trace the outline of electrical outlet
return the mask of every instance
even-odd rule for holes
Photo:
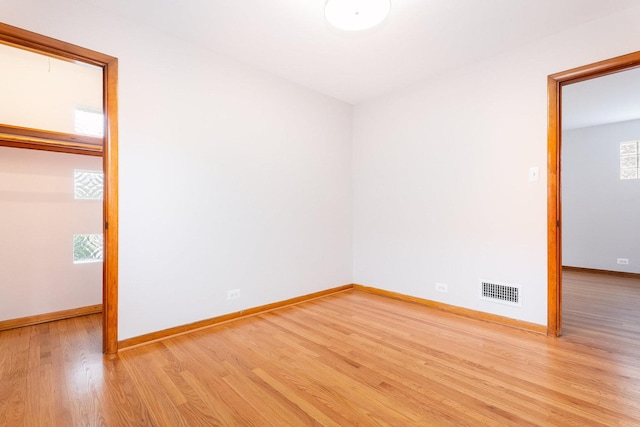
[[[447,293],[448,291],[448,285],[446,284],[440,283],[436,283],[435,286],[436,291],[443,293]]]
[[[624,265],[628,265],[629,263],[629,259],[623,258],[617,258],[617,264]]]
[[[240,298],[240,289],[236,289],[234,290],[228,290],[227,293],[227,300],[231,300]]]

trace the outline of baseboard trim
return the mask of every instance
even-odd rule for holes
[[[596,269],[579,267],[567,266],[562,266],[562,271],[575,272],[580,272],[584,273],[597,274],[620,277],[636,279],[640,279],[640,274],[636,273],[605,270]]]
[[[118,344],[118,351],[125,350],[169,338],[189,333],[235,320],[257,315],[341,292],[352,290],[371,293],[386,297],[419,304],[473,319],[480,320],[542,334],[547,334],[547,326],[536,324],[506,317],[460,307],[389,291],[357,284],[349,284],[330,289],[248,309],[158,331],[122,340]]]
[[[0,321],[0,331],[12,329],[65,319],[87,315],[101,313],[103,309],[102,304],[94,305],[71,309],[30,316],[19,318]]]
[[[170,328],[134,337],[119,341],[118,346],[118,351],[128,349],[157,341],[171,337],[181,335],[242,318],[253,316],[285,307],[294,305],[341,292],[353,289],[353,285],[350,284],[341,286],[273,303],[255,307],[191,323]]]
[[[533,332],[540,334],[547,334],[547,326],[528,322],[488,313],[447,304],[394,292],[366,286],[355,284],[353,286],[355,290],[371,293],[400,300],[419,304],[469,318],[480,320]]]

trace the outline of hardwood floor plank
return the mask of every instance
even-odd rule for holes
[[[173,385],[166,386],[170,383],[162,372],[161,367],[164,362],[163,355],[167,354],[163,342],[157,342],[146,346],[132,350],[136,353],[135,364],[129,363],[129,358],[124,358],[127,370],[134,383],[135,388],[140,394],[141,399],[152,417],[152,424],[162,426],[184,426],[188,425],[179,412],[173,397]]]
[[[260,338],[259,334],[271,335],[271,331],[266,324],[258,330],[253,325],[254,321],[251,322],[228,330],[225,335],[226,349],[225,360],[232,360],[244,369],[245,375],[248,371],[255,375],[253,371],[256,367],[262,367],[271,370],[282,368],[289,373],[294,357],[290,357],[285,353],[281,352],[281,348],[276,341],[270,343]],[[290,407],[289,412],[299,413],[299,401],[295,402],[278,392],[271,397],[281,405]],[[320,400],[314,397],[312,402],[307,403],[318,405]],[[261,381],[273,391],[277,391],[263,380]],[[229,382],[232,376],[228,375],[224,378]],[[299,414],[299,418],[305,418],[309,415]],[[339,419],[340,415],[337,413],[333,415]],[[285,425],[290,425],[289,421]],[[235,374],[234,378],[239,377]]]
[[[0,425],[21,425],[25,416],[26,406],[25,404],[27,377],[29,371],[28,366],[28,361],[29,347],[31,331],[23,329],[8,331],[2,335],[0,342]]]
[[[103,358],[100,354],[101,350],[101,344],[90,338],[100,333],[96,325],[99,321],[99,316],[84,316],[70,319],[64,322],[50,322],[50,339],[52,339],[54,356],[51,365],[46,367],[51,370],[54,388],[61,382],[66,382],[65,392],[59,394],[60,401],[56,406],[65,408],[65,417],[69,417],[71,425],[106,425],[106,414],[102,411],[103,391]],[[59,369],[58,366],[65,366],[65,369]]]
[[[640,312],[640,285],[632,279],[572,272],[564,277],[564,337],[554,338],[463,317],[423,306],[355,290],[333,295],[123,351],[114,357],[101,355],[101,318],[95,315],[0,332],[0,426],[65,425],[116,426],[304,426],[492,425],[497,426],[640,425]]]
[[[349,354],[349,347],[345,346],[341,349],[336,348],[329,337],[327,340],[313,345],[314,353],[318,352],[323,353],[312,360],[307,360],[300,358],[284,364],[288,369],[297,368],[301,373],[292,374],[285,371],[280,374],[298,388],[302,390],[304,383],[316,383],[322,377],[332,378],[332,383],[340,384],[344,383],[343,387],[352,388],[361,388],[367,392],[363,397],[369,402],[373,402],[382,407],[389,389],[378,386],[383,382],[377,379],[373,375],[367,378],[360,375],[362,371],[362,365],[354,360]],[[413,413],[413,408],[407,408],[405,415],[396,415],[396,421],[404,424],[414,422],[422,418],[420,414]],[[319,376],[309,377],[308,375],[302,378],[306,380],[299,384],[295,383],[301,381],[301,375],[305,375],[307,363],[312,363],[317,367],[323,367]],[[368,404],[352,400],[341,404],[348,407],[355,403],[365,407]],[[316,332],[320,330],[319,323],[309,323]],[[293,334],[297,329],[290,324],[289,332]],[[343,390],[340,395],[349,396],[353,394]],[[404,406],[401,402],[395,402],[396,408]],[[307,333],[303,331],[298,336],[302,339]],[[413,418],[407,419],[406,414],[411,414]],[[348,378],[357,381],[344,381]],[[372,383],[377,383],[375,387],[371,387]],[[271,320],[277,321],[277,317]]]
[[[471,384],[464,382],[457,382],[447,374],[451,371],[457,371],[462,361],[454,356],[456,352],[468,352],[469,348],[463,344],[451,343],[447,346],[452,353],[432,353],[432,357],[428,356],[429,348],[420,348],[420,344],[413,344],[410,340],[406,346],[391,348],[384,344],[388,337],[376,337],[360,331],[359,335],[353,335],[352,340],[360,341],[359,352],[356,358],[361,361],[366,359],[368,354],[375,354],[376,358],[383,357],[393,365],[403,367],[397,378],[409,377],[413,379],[422,378],[428,381],[434,374],[440,379],[438,392],[443,396],[453,396],[457,402],[467,399],[470,406],[474,404],[473,400],[482,397],[486,402],[492,392],[482,389],[477,389]],[[490,402],[493,412],[498,412],[498,407],[503,400],[499,397]],[[393,329],[399,326],[388,323],[383,327]],[[509,420],[497,418],[497,423],[503,423]],[[428,364],[429,368],[425,369],[423,364]],[[464,393],[459,393],[460,389],[464,389]],[[386,354],[381,354],[381,348]],[[443,363],[446,359],[450,362]]]
[[[278,393],[304,412],[308,416],[308,420],[303,425],[320,425],[325,426],[340,427],[340,424],[334,419],[299,395],[299,393],[293,388],[275,378],[267,372],[259,368],[252,370],[256,375],[272,387]]]
[[[103,379],[104,397],[102,411],[105,417],[107,426],[156,426],[160,425],[154,419],[147,405],[142,399],[133,379],[128,373],[124,363],[116,356],[106,356],[104,362]]]

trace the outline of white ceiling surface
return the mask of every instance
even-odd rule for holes
[[[585,127],[632,120],[640,118],[640,68],[633,69],[565,86],[562,89],[562,124],[563,130],[567,130]]]
[[[135,21],[272,73],[325,94],[354,104],[374,98],[432,76],[503,52],[534,40],[637,5],[637,0],[392,0],[391,14],[379,27],[357,34],[345,32],[333,28],[324,20],[324,0],[83,0]]]

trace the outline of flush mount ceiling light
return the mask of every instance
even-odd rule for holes
[[[325,6],[325,16],[328,22],[333,26],[339,29],[347,31],[357,31],[371,28],[381,23],[389,14],[391,5],[389,0],[327,0]]]

